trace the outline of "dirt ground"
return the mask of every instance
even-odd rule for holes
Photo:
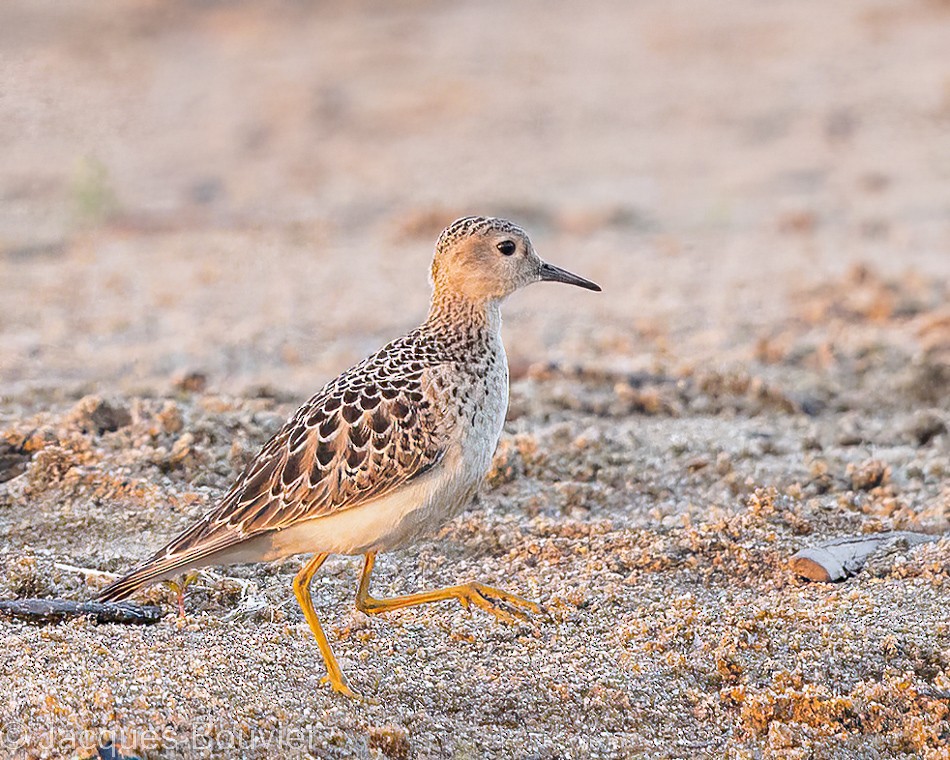
[[[431,246],[443,225],[465,213],[503,214],[525,226],[543,257],[603,284],[601,295],[549,284],[532,286],[507,303],[505,333],[513,379],[509,420],[480,501],[428,542],[379,558],[374,591],[387,595],[478,579],[542,602],[551,618],[510,628],[447,603],[370,618],[354,611],[357,561],[332,557],[312,587],[345,673],[370,700],[350,703],[319,685],[324,665],[289,587],[301,560],[214,569],[189,588],[183,619],[164,586],[140,595],[168,611],[154,627],[0,622],[0,757],[90,757],[107,737],[134,757],[640,758],[950,758],[950,539],[876,556],[864,572],[841,584],[807,583],[788,571],[792,553],[832,537],[896,529],[950,535],[950,4],[942,0],[895,2],[583,2],[67,3],[6,0],[0,12],[0,598],[88,598],[215,503],[242,465],[293,410],[328,379],[425,316]]]

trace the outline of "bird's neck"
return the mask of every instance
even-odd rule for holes
[[[428,316],[425,325],[456,331],[461,330],[468,332],[474,331],[492,336],[501,332],[501,300],[496,298],[474,300],[456,293],[437,290],[433,296]]]

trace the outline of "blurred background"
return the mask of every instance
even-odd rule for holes
[[[747,359],[775,337],[762,327],[794,311],[800,293],[855,271],[946,284],[950,263],[950,4],[944,0],[825,2],[490,2],[48,2],[4,0],[0,16],[0,392],[25,404],[107,388],[162,392],[188,372],[204,373],[212,388],[241,394],[263,386],[291,395],[309,394],[340,369],[424,318],[428,296],[427,267],[438,231],[458,215],[507,215],[530,231],[542,256],[602,283],[603,295],[539,284],[515,296],[507,308],[506,335],[515,375],[538,360],[600,361],[632,370]]]
[[[478,578],[542,601],[555,617],[536,631],[488,629],[485,617],[438,604],[371,621],[352,609],[352,559],[331,557],[313,588],[345,671],[379,704],[345,709],[323,690],[312,637],[288,590],[300,562],[228,568],[188,588],[188,620],[141,629],[86,625],[0,626],[0,726],[22,727],[7,739],[119,727],[167,742],[153,752],[119,743],[124,756],[181,757],[189,737],[244,737],[283,726],[315,733],[319,757],[906,757],[937,757],[949,740],[948,540],[911,549],[897,541],[844,586],[800,583],[788,569],[792,554],[831,538],[892,530],[948,533],[950,510],[950,0],[567,0],[237,1],[199,0],[0,0],[0,599],[42,596],[90,599],[106,571],[123,572],[208,509],[298,404],[345,368],[425,318],[431,253],[440,229],[462,214],[502,214],[526,227],[542,257],[603,284],[602,294],[546,283],[515,293],[503,311],[512,382],[508,420],[481,501],[430,540],[380,559],[373,586],[386,596]],[[285,757],[263,746],[242,756]]]

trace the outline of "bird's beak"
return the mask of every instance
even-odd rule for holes
[[[600,286],[593,282],[565,270],[559,267],[543,262],[540,271],[540,280],[558,282],[575,285],[590,290],[598,292],[602,290]]]

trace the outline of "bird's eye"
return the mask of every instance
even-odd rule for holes
[[[512,255],[516,250],[516,245],[513,241],[509,240],[505,240],[497,244],[497,248],[502,255],[508,256]]]

